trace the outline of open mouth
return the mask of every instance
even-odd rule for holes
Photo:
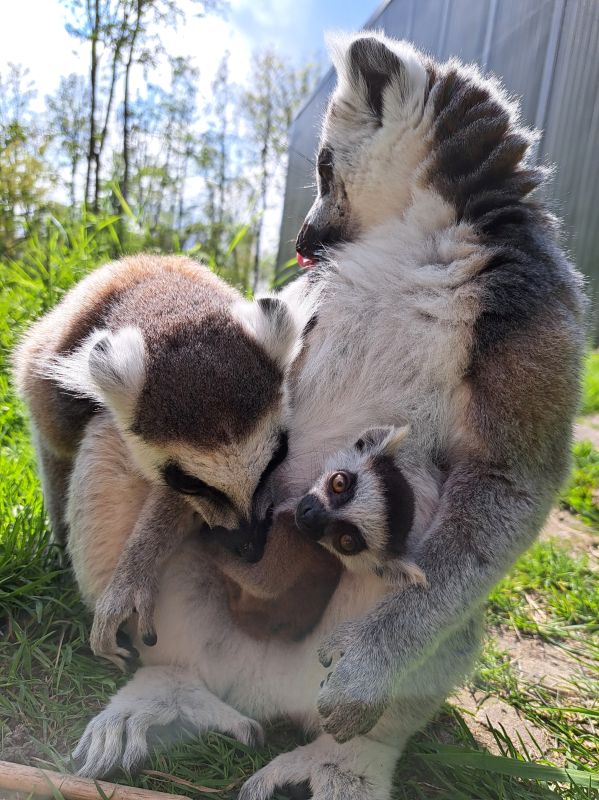
[[[297,260],[298,264],[301,269],[309,269],[315,267],[317,263],[316,259],[311,257],[307,257],[302,255],[298,250],[296,254],[297,256]]]

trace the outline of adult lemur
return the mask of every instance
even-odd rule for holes
[[[147,644],[155,639],[152,616],[159,567],[192,526],[246,527],[251,517],[254,491],[286,453],[285,418],[288,406],[284,378],[298,342],[298,325],[287,306],[277,297],[248,302],[204,266],[187,258],[147,256],[132,257],[100,267],[71,290],[54,310],[31,326],[15,356],[17,383],[30,409],[46,503],[57,540],[68,538],[64,511],[72,467],[87,423],[100,408],[108,412],[127,443],[135,468],[154,486],[136,520],[108,587],[96,604],[91,638],[92,650],[123,667],[130,653],[117,642],[117,628],[137,610],[139,631]],[[68,545],[75,567],[82,553],[71,540]],[[110,503],[106,497],[104,525],[110,526]],[[98,551],[94,556],[100,566],[104,560]],[[244,549],[254,544],[248,535]]]
[[[257,728],[239,712],[261,719],[286,713],[318,735],[311,744],[279,757],[249,780],[239,795],[245,800],[269,798],[279,785],[309,782],[313,798],[345,797],[383,800],[390,796],[392,771],[404,741],[432,714],[472,660],[477,647],[479,608],[486,594],[538,532],[566,470],[582,348],[580,279],[557,245],[554,221],[530,194],[544,174],[525,158],[533,136],[518,121],[517,111],[497,85],[456,62],[436,64],[406,44],[363,33],[333,45],[339,82],[325,117],[318,161],[318,196],[297,239],[303,262],[319,264],[284,293],[289,301],[320,291],[316,324],[309,330],[293,375],[289,456],[277,474],[273,490],[277,501],[301,496],[315,483],[328,456],[352,443],[369,425],[410,425],[413,453],[434,461],[443,478],[436,511],[408,532],[407,553],[426,577],[390,594],[379,579],[346,569],[320,621],[302,641],[258,640],[240,631],[227,613],[226,581],[208,564],[204,544],[192,539],[166,566],[157,607],[158,646],[141,649],[144,667],[88,727],[76,752],[84,757],[83,772],[98,774],[118,764],[133,765],[145,754],[147,726],[181,719],[201,730],[217,727],[247,738]],[[85,477],[104,481],[112,502],[132,500],[119,486],[126,485],[127,463],[122,460],[123,479],[109,476],[97,456],[100,447],[119,454],[118,435],[100,418],[89,432],[76,467],[70,509],[79,516],[71,529],[92,555],[100,532],[99,515],[86,490]],[[233,567],[223,556],[219,564],[242,583],[263,590],[270,554],[289,516],[280,512],[271,531],[265,559],[258,565]],[[330,673],[319,671],[316,649]],[[290,551],[280,571],[294,560]]]

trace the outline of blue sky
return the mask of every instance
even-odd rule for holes
[[[248,73],[250,56],[253,49],[273,46],[296,63],[320,59],[327,63],[324,53],[324,32],[333,29],[360,28],[378,6],[375,0],[230,0],[230,9],[224,18],[195,19],[190,13],[186,26],[177,32],[167,31],[163,35],[169,51],[177,55],[192,55],[200,71],[201,90],[208,93],[210,83],[223,52],[228,49],[231,54],[230,70],[233,79],[242,84]],[[0,73],[4,73],[8,62],[22,63],[29,68],[41,98],[55,89],[60,76],[73,71],[82,72],[87,70],[87,48],[77,51],[77,44],[65,31],[65,9],[59,0],[0,0]],[[194,9],[188,0],[181,0],[181,6]]]

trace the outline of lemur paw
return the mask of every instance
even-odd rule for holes
[[[361,741],[355,744],[340,746],[324,734],[310,744],[280,755],[250,778],[243,786],[238,796],[239,800],[266,800],[282,794],[295,800],[373,800],[381,800],[389,797],[393,767],[397,757],[397,753],[389,760],[386,748]]]
[[[386,672],[376,645],[366,634],[359,622],[348,622],[339,626],[324,641],[319,649],[319,660],[325,668],[333,667],[322,683],[317,702],[322,728],[339,742],[346,742],[356,736],[368,733],[375,725],[390,702]]]
[[[145,645],[150,646],[156,644],[157,638],[153,622],[156,589],[149,583],[141,586],[129,585],[120,582],[110,584],[102,594],[96,604],[90,639],[90,646],[95,655],[105,658],[113,662],[123,671],[127,671],[136,655],[134,649],[128,647],[119,637],[119,628],[136,610],[138,615],[138,633]]]

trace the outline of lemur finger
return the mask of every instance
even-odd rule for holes
[[[147,758],[148,754],[147,735],[148,725],[144,723],[143,717],[134,716],[127,721],[126,732],[126,745],[122,760],[123,766],[127,771],[132,772]]]
[[[125,718],[119,716],[107,721],[105,726],[104,745],[103,752],[99,762],[95,767],[97,775],[107,775],[120,763],[122,750],[123,733],[125,726]]]
[[[72,752],[71,757],[75,761],[82,757],[90,742],[93,734],[93,720],[86,727],[78,743]]]
[[[320,662],[323,667],[328,669],[331,665],[335,657],[341,658],[347,648],[348,641],[351,641],[351,630],[344,625],[340,625],[327,636],[321,643],[318,649],[318,657]]]
[[[154,612],[154,599],[153,594],[149,591],[141,590],[136,593],[135,601],[138,618],[138,633],[145,645],[151,647],[157,643],[157,634],[155,629],[153,620]]]

